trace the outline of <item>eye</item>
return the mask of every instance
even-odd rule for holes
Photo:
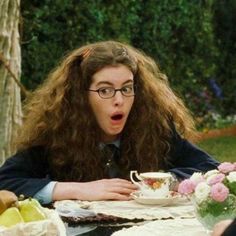
[[[110,87],[105,87],[103,88],[99,88],[98,90],[101,95],[108,95],[113,94],[114,90],[114,88]]]
[[[129,94],[133,93],[134,89],[133,85],[129,85],[122,87],[122,92],[126,94]]]

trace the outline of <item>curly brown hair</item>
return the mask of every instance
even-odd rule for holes
[[[167,156],[170,149],[170,141],[173,134],[173,126],[183,136],[188,136],[194,129],[193,119],[182,101],[169,86],[167,78],[160,70],[157,64],[149,57],[139,50],[123,43],[112,41],[106,41],[87,45],[75,50],[68,55],[55,70],[50,73],[48,77],[38,89],[34,91],[24,106],[24,117],[21,132],[17,139],[18,150],[22,150],[37,146],[43,146],[47,152],[53,178],[60,180],[75,180],[86,181],[98,179],[105,177],[102,155],[99,146],[101,132],[88,101],[88,89],[92,81],[92,76],[101,69],[107,66],[125,65],[133,72],[136,89],[134,103],[123,131],[121,139],[121,158],[119,164],[127,177],[130,170],[149,171],[164,169]]]

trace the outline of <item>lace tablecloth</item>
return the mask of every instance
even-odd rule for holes
[[[115,216],[128,219],[142,219],[146,220],[163,219],[180,217],[183,218],[190,218],[194,217],[194,211],[193,206],[189,203],[180,204],[172,206],[166,206],[166,207],[154,205],[143,205],[139,204],[134,201],[102,201],[98,202],[90,202],[90,208],[97,213],[101,213]]]
[[[192,218],[194,219],[176,219],[162,220],[158,220],[148,223],[145,224],[141,226],[134,226],[130,228],[125,228],[112,234],[112,236],[166,236],[208,236],[207,232],[203,227],[197,220],[198,219]]]
[[[90,202],[86,201],[74,201],[68,200],[56,202],[55,206],[62,205],[67,205],[66,212],[70,211],[70,208],[76,210],[76,213],[80,214],[80,209],[82,209],[81,216],[86,216],[86,210],[88,211],[88,215],[95,214],[101,214],[108,215],[125,219],[128,219],[133,227],[129,228],[125,228],[122,230],[116,232],[111,236],[141,236],[145,235],[150,236],[154,235],[161,236],[206,236],[207,234],[202,225],[199,223],[195,217],[194,208],[190,202],[185,199],[168,206],[152,205],[146,205],[138,203],[134,200],[128,201],[94,201]],[[138,225],[134,223],[136,219],[141,220],[145,220]],[[73,210],[70,212],[73,213]]]
[[[129,201],[94,201],[90,202],[86,201],[73,201],[68,200],[64,201],[60,201],[55,204],[57,206],[60,204],[67,204],[73,203],[70,207],[75,209],[78,206],[96,214],[102,213],[100,214],[110,215],[126,219],[132,220],[136,219],[151,220],[164,219],[187,218],[194,218],[194,209],[191,203],[187,201],[182,201],[173,205],[168,206],[150,205],[143,205],[138,203],[133,200]],[[68,207],[67,210],[68,212]]]

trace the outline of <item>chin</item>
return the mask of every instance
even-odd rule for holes
[[[113,130],[113,132],[110,132],[110,135],[115,136],[116,134],[116,136],[120,135],[123,130],[123,127],[116,130]]]

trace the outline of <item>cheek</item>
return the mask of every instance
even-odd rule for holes
[[[100,115],[103,114],[103,108],[104,106],[102,101],[100,100],[102,99],[97,99],[97,98],[93,96],[89,96],[89,103],[91,107],[92,111],[94,114],[97,120],[98,119],[102,116]]]

